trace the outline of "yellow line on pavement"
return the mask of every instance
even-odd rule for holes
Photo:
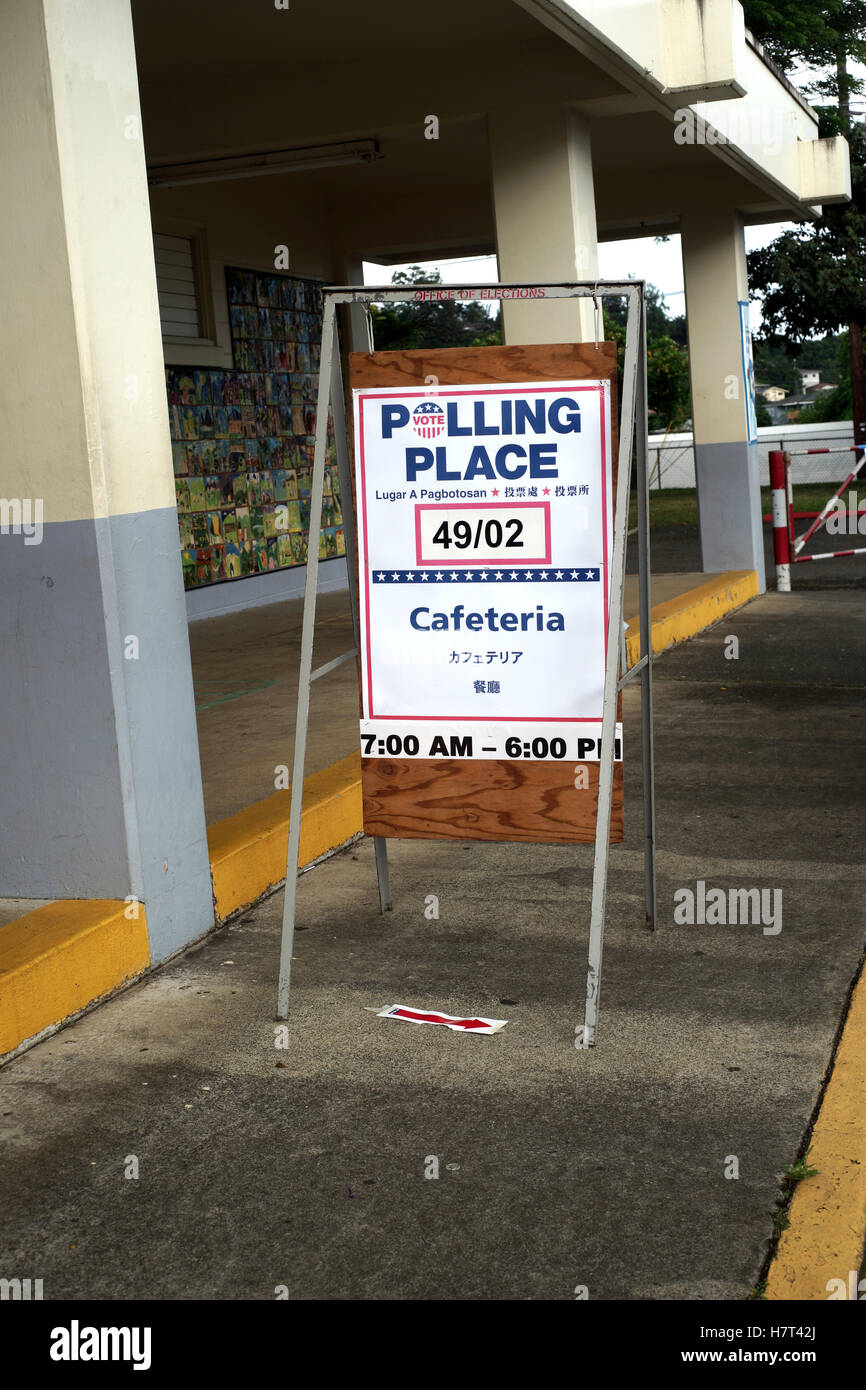
[[[758,575],[754,570],[723,572],[703,584],[652,608],[652,651],[658,653],[695,635],[728,613],[739,607],[759,593]],[[640,656],[640,619],[630,617],[626,645],[628,666],[635,664]]]
[[[866,972],[862,972],[851,998],[849,1009],[812,1136],[808,1162],[818,1173],[797,1183],[789,1210],[789,1227],[782,1232],[768,1275],[766,1295],[767,1300],[823,1300],[866,1297],[866,1280],[858,1293],[858,1284],[866,1250]]]

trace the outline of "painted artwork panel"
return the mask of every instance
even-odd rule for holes
[[[166,382],[184,586],[190,588],[306,564],[323,299],[319,282],[299,277],[227,267],[226,276],[233,364],[230,369],[166,366]],[[322,561],[346,555],[332,422],[329,418],[328,451],[320,547]]]

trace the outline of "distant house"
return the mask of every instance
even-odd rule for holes
[[[789,394],[787,390],[778,386],[772,385],[768,385],[757,391],[766,402],[775,403],[784,400]]]
[[[821,383],[801,394],[788,396],[782,408],[785,413],[785,419],[787,423],[795,423],[799,420],[801,411],[804,407],[812,405],[829,391],[836,390],[836,385],[829,383]]]
[[[788,396],[784,403],[785,418],[787,423],[795,423],[799,420],[802,409],[808,406],[814,405],[816,400],[821,393],[814,389],[807,393]]]
[[[817,387],[820,382],[820,369],[800,368],[799,373],[801,380],[801,389],[804,391]]]

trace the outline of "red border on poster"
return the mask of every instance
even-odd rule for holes
[[[545,552],[543,556],[522,558],[519,562],[520,566],[536,564],[549,564],[551,555],[551,527],[549,502],[539,501],[519,501],[515,502],[435,503],[415,503],[416,563],[420,566],[440,566],[453,569],[470,566],[494,567],[495,562],[489,558],[475,559],[466,558],[424,559],[421,554],[422,542],[420,513],[427,510],[464,512],[468,510],[501,508],[511,511],[540,508],[544,510]]]
[[[451,720],[464,723],[518,722],[523,723],[602,723],[602,716],[560,718],[553,716],[497,716],[376,714],[372,707],[373,678],[370,633],[370,571],[367,528],[367,490],[364,421],[364,405],[367,398],[378,401],[387,400],[437,397],[501,395],[514,394],[515,388],[525,383],[514,382],[495,388],[437,387],[433,389],[383,392],[375,388],[364,388],[358,392],[359,418],[358,454],[361,482],[361,518],[364,554],[364,572],[363,581],[365,650],[364,654],[367,677],[367,693],[371,708],[362,718],[383,720],[442,721]],[[606,665],[609,633],[608,570],[608,525],[607,502],[609,463],[609,445],[605,413],[605,382],[599,381],[589,385],[569,386],[575,392],[593,392],[598,395],[601,439],[603,560],[604,650]],[[554,385],[534,388],[540,393],[561,392],[567,383],[560,382]]]

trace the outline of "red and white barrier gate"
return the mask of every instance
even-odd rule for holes
[[[772,504],[774,555],[776,570],[777,588],[778,592],[791,592],[790,570],[790,529],[788,497],[788,467],[785,454],[781,451],[771,451],[769,455],[769,467]]]
[[[848,450],[852,452],[860,452],[860,458],[853,469],[819,513],[815,514],[812,523],[799,538],[795,538],[793,500],[790,466],[791,457],[800,454],[830,453],[830,449],[811,449],[794,452],[771,451],[769,455],[770,484],[772,492],[772,517],[777,586],[779,592],[791,592],[791,563],[801,563],[866,553],[866,547],[845,549],[804,556],[800,552],[811,537],[826,520],[844,491],[858,475],[866,462],[866,445],[853,445]],[[854,514],[860,516],[859,508]]]

